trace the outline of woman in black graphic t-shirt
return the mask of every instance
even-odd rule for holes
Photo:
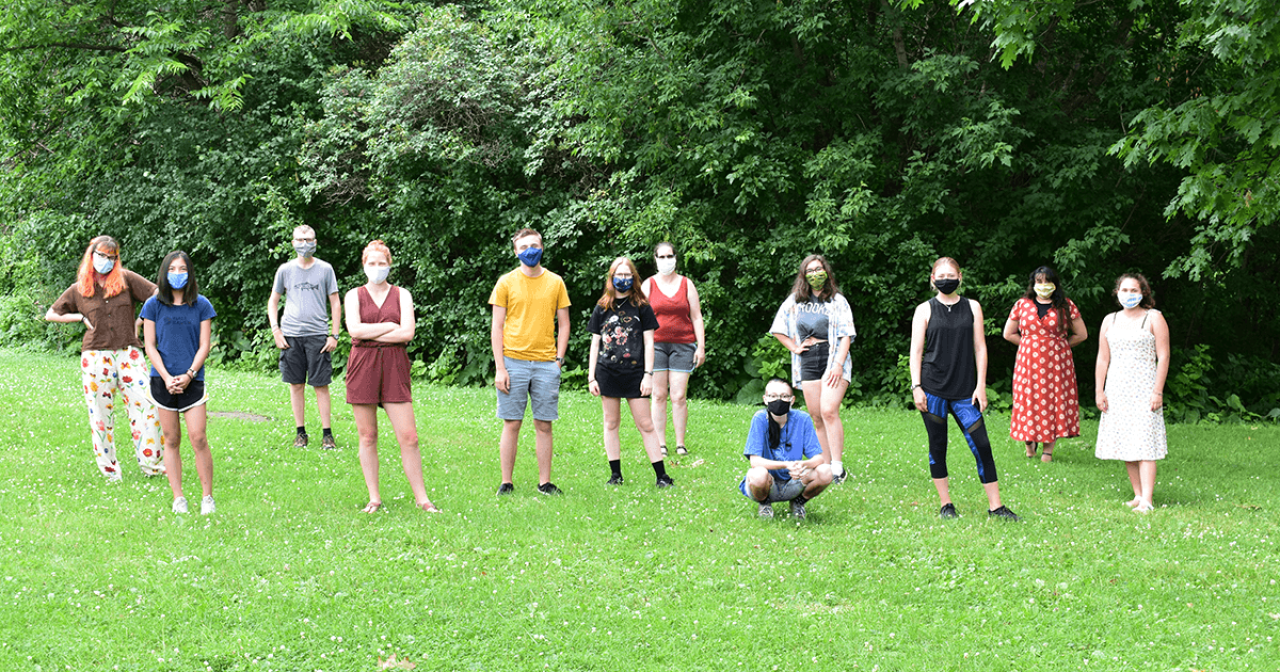
[[[664,488],[675,483],[666,473],[659,440],[652,421],[649,400],[645,398],[652,392],[653,332],[660,326],[645,296],[634,287],[638,272],[629,258],[621,257],[613,262],[605,278],[604,292],[594,308],[587,328],[592,334],[588,380],[591,393],[601,397],[604,417],[603,437],[611,474],[608,484],[617,485],[622,483],[619,430],[621,399],[626,398],[635,424],[641,434],[646,452],[657,476],[656,486]]]

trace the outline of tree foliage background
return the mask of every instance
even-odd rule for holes
[[[575,308],[570,382],[584,380],[585,321],[611,258],[628,254],[650,273],[652,244],[671,239],[702,294],[708,325],[708,364],[692,381],[695,396],[752,399],[762,375],[781,370],[784,353],[765,333],[805,254],[825,253],[856,313],[854,401],[903,404],[910,308],[928,296],[927,271],[936,256],[956,256],[965,267],[965,292],[987,309],[994,387],[1007,395],[1014,352],[997,334],[1033,267],[1056,265],[1094,336],[1076,351],[1083,399],[1091,399],[1096,334],[1118,273],[1139,270],[1151,279],[1172,327],[1175,355],[1169,402],[1178,419],[1264,417],[1280,404],[1280,317],[1270,296],[1277,253],[1277,155],[1280,151],[1277,3],[1257,0],[1091,2],[1006,0],[970,2],[792,0],[411,2],[237,0],[163,7],[129,0],[59,3],[20,0],[0,11],[0,223],[3,231],[0,336],[7,343],[71,348],[78,335],[35,319],[70,280],[87,239],[104,232],[122,240],[125,264],[149,276],[172,248],[190,251],[218,312],[218,357],[256,367],[274,361],[262,314],[275,266],[289,258],[288,233],[299,222],[313,225],[345,288],[361,282],[358,252],[372,238],[386,239],[397,259],[392,280],[413,290],[419,312],[415,372],[446,382],[481,385],[491,374],[486,297],[499,274],[515,266],[508,237],[522,225],[540,228],[548,241],[547,266],[565,276]]]

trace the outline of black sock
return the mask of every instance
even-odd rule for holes
[[[296,430],[298,435],[304,435],[306,434],[305,425],[299,425],[301,426],[297,426]]]
[[[616,460],[609,460],[609,465],[611,472],[613,476],[621,477],[622,476],[620,464],[620,459]]]
[[[810,500],[802,494],[790,500],[792,503],[803,506],[805,504]]]
[[[651,463],[656,475],[657,479],[660,480],[666,477],[665,464],[665,460],[659,460],[659,461]]]
[[[331,427],[324,427],[323,430],[323,437],[332,437],[332,431]]]

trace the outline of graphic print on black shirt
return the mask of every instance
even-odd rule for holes
[[[614,310],[608,311],[597,305],[594,309],[588,325],[588,330],[592,333],[600,335],[601,341],[598,359],[599,363],[614,369],[642,366],[644,362],[644,331],[656,330],[659,324],[651,307],[647,305],[638,308],[628,301],[618,303]]]

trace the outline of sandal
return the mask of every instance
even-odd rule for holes
[[[370,501],[362,510],[362,512],[370,514],[378,512],[382,508],[382,503],[378,502]]]
[[[688,455],[688,449],[683,445],[678,445],[676,449],[677,455],[682,456]]]
[[[432,503],[428,501],[422,505],[418,505],[418,509],[419,508],[426,512],[431,513],[441,513],[442,511]]]
[[[1044,444],[1042,450],[1042,454],[1041,461],[1044,463],[1049,463],[1053,461],[1053,453],[1052,444]]]
[[[660,445],[660,448],[661,454],[664,458],[667,457],[668,453],[668,449],[666,445]]]

